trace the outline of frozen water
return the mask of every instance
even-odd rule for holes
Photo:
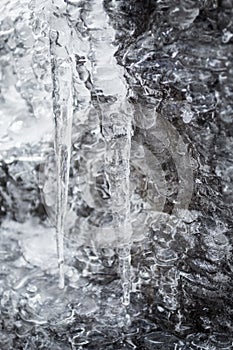
[[[0,299],[0,348],[4,350],[16,349],[101,349],[204,349],[209,350],[232,349],[232,234],[232,94],[233,6],[230,0],[196,0],[122,1],[2,0],[0,22]],[[61,290],[58,285],[56,236],[59,254]]]
[[[73,67],[72,60],[73,54],[71,46],[71,30],[67,22],[65,15],[64,1],[56,1],[51,3],[49,15],[49,40],[51,63],[51,75],[53,83],[53,109],[55,129],[55,139],[54,143],[55,147],[56,167],[56,179],[57,183],[56,192],[56,230],[58,258],[59,274],[59,287],[64,289],[64,239],[65,219],[67,208],[67,203],[69,179],[71,148],[71,141],[73,110]]]

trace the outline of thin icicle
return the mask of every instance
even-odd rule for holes
[[[56,233],[59,273],[59,287],[64,289],[64,229],[67,204],[71,147],[72,120],[73,114],[73,100],[72,77],[72,64],[70,43],[71,39],[71,31],[65,16],[65,6],[63,1],[52,1],[52,6],[50,20],[50,46],[53,88],[53,109],[55,125],[55,141],[54,139],[56,162],[57,192],[56,207]]]
[[[130,185],[129,181],[130,171],[131,128],[131,115],[127,103],[122,104],[115,113],[111,113],[111,107],[103,111],[103,119],[102,121],[103,133],[106,143],[105,168],[106,176],[108,180],[112,202],[113,225],[118,239],[117,250],[119,261],[119,272],[121,277],[123,292],[123,304],[127,306],[130,302],[131,278],[131,265],[130,242],[132,234],[131,220],[130,217]]]

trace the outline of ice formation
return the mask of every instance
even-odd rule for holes
[[[4,350],[17,349],[85,350],[144,349],[211,350],[232,349],[232,196],[232,96],[233,73],[232,64],[233,36],[231,0],[158,0],[79,0],[2,0],[0,18],[0,270],[0,348]],[[58,283],[56,247],[58,253],[60,289]]]

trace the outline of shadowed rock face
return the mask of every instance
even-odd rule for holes
[[[162,266],[156,287],[152,282],[150,286],[153,290],[150,302],[154,304],[152,316],[161,327],[176,327],[179,307],[181,314],[180,332],[185,332],[189,329],[203,332],[220,331],[230,333],[232,328],[231,318],[232,304],[230,295],[232,288],[232,258],[231,251],[232,207],[231,203],[232,193],[232,151],[232,90],[233,72],[232,68],[233,42],[231,17],[232,13],[232,4],[227,1],[161,1],[133,3],[129,1],[124,4],[120,2],[106,2],[106,7],[118,31],[120,46],[118,57],[120,64],[124,65],[127,71],[127,78],[131,91],[131,99],[135,106],[135,140],[139,139],[148,147],[153,148],[153,138],[148,136],[157,132],[145,122],[145,111],[156,109],[157,118],[165,119],[175,127],[188,147],[188,151],[192,158],[193,180],[194,188],[189,207],[190,212],[197,211],[197,216],[190,221],[183,217],[184,231],[177,227],[174,237],[166,237],[166,243],[161,240],[161,231],[152,231],[152,236],[155,240],[154,249],[165,246],[171,248],[179,256],[171,270],[175,268],[178,274],[176,293],[166,292],[166,282],[168,290],[171,282],[167,276],[169,271]],[[162,305],[165,310],[169,310],[169,300],[173,295],[179,304],[173,311],[168,323],[166,311],[158,312],[157,305]],[[170,168],[170,173],[174,172],[174,168]],[[159,148],[153,150],[155,155]]]
[[[57,293],[55,271],[46,270],[46,262],[33,264],[36,257],[28,253],[28,247],[37,245],[38,231],[43,233],[39,258],[43,260],[43,247],[48,229],[47,215],[54,222],[54,160],[51,154],[51,142],[36,140],[34,146],[29,146],[30,136],[26,137],[28,144],[18,147],[14,146],[1,153],[0,186],[0,216],[3,223],[1,241],[3,249],[0,292],[1,306],[0,343],[3,349],[75,349],[232,349],[232,273],[232,237],[233,121],[233,6],[231,1],[200,0],[116,1],[104,1],[104,7],[116,34],[116,58],[119,65],[124,68],[128,91],[127,97],[133,111],[133,131],[130,166],[131,176],[131,214],[133,230],[132,261],[133,272],[131,302],[127,312],[131,317],[131,324],[126,322],[125,312],[120,305],[121,290],[118,273],[114,236],[109,228],[111,221],[109,185],[103,170],[104,144],[97,109],[110,103],[112,98],[98,91],[94,93],[89,72],[83,69],[81,56],[77,58],[77,69],[89,93],[92,109],[80,119],[74,117],[69,193],[69,217],[67,225],[66,294]],[[21,27],[25,15],[23,9],[21,15],[3,20],[1,36],[3,78],[1,82],[4,111],[16,111],[16,122],[10,130],[10,139],[19,125],[17,122],[33,116],[51,112],[50,102],[44,102],[41,113],[37,99],[31,99],[32,91],[44,101],[49,100],[50,82],[45,81],[48,71],[48,62],[37,52],[33,57],[35,64],[34,71],[23,71],[19,66],[21,57],[30,63],[33,44],[29,33]],[[69,15],[83,37],[88,37],[88,30],[80,24],[71,9]],[[7,97],[7,88],[12,85],[18,87],[9,89],[21,101],[16,109]],[[83,19],[88,11],[89,1],[85,5],[79,2]],[[14,67],[16,74],[10,73],[12,56],[18,62]],[[36,239],[31,241],[29,231],[35,227]],[[11,26],[15,27],[15,35],[8,31]],[[75,100],[74,112],[81,99]],[[45,34],[42,46],[47,47]],[[27,19],[27,27],[34,23]],[[45,251],[49,263],[49,249]],[[77,82],[77,92],[82,85]],[[6,217],[12,224],[5,223]],[[23,264],[20,259],[25,259],[27,263]],[[17,135],[17,142],[23,137]],[[27,39],[28,46],[22,43]],[[31,334],[29,341],[26,334]]]
[[[132,1],[124,2],[106,2],[106,7],[118,31],[120,46],[118,57],[120,64],[125,65],[132,101],[136,106],[134,139],[139,139],[148,147],[153,148],[153,139],[148,136],[155,133],[153,126],[147,128],[144,111],[155,109],[158,118],[165,119],[175,127],[187,145],[192,162],[194,191],[189,206],[189,213],[197,212],[196,217],[190,220],[184,215],[182,229],[177,227],[173,237],[166,237],[166,243],[161,238],[162,231],[151,231],[154,249],[159,251],[160,247],[173,250],[178,257],[171,268],[160,267],[158,281],[150,283],[151,293],[152,312],[151,316],[163,329],[169,327],[177,329],[177,316],[180,316],[180,332],[187,332],[189,328],[198,332],[222,332],[231,333],[232,325],[232,303],[230,295],[232,290],[232,239],[231,235],[232,225],[232,132],[233,128],[232,119],[233,110],[232,97],[233,67],[232,63],[233,49],[233,31],[231,19],[233,7],[229,1],[153,1],[144,3],[139,1],[134,5]],[[179,277],[176,281],[176,293],[172,293],[168,275],[174,268]],[[169,300],[173,296],[178,303],[171,312],[168,320]],[[158,304],[164,308],[162,312],[158,312]],[[142,104],[138,115],[138,104]],[[122,26],[122,20],[128,24]],[[170,167],[170,174],[175,171]],[[153,150],[155,155],[158,148]]]

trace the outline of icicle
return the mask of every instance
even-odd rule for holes
[[[54,139],[56,162],[57,192],[56,207],[56,233],[59,273],[59,287],[64,289],[64,229],[67,204],[71,147],[72,120],[73,112],[73,100],[72,77],[72,64],[70,43],[71,37],[71,31],[65,16],[65,5],[63,1],[52,1],[52,5],[50,21],[50,44],[51,62],[53,86],[53,109],[55,125],[55,141]]]
[[[102,126],[106,143],[105,168],[106,176],[108,180],[112,204],[113,225],[118,240],[117,245],[117,249],[119,261],[119,271],[121,278],[123,290],[123,304],[128,305],[130,301],[131,278],[130,274],[131,268],[130,241],[132,234],[132,230],[130,216],[130,182],[129,184],[130,168],[131,130],[131,115],[126,102],[122,105],[117,105],[117,109],[115,113],[112,113],[110,105],[103,111]],[[112,105],[115,111],[116,106]]]
[[[130,277],[131,264],[130,243],[132,233],[130,213],[129,168],[131,140],[131,126],[132,112],[127,99],[127,89],[124,79],[124,69],[117,64],[115,57],[116,47],[114,46],[115,32],[109,23],[109,19],[104,9],[102,0],[96,0],[87,3],[67,4],[61,0],[53,0],[48,6],[48,2],[41,0],[44,7],[50,8],[49,28],[50,48],[53,88],[53,109],[55,125],[55,149],[57,168],[57,209],[56,222],[57,244],[60,280],[59,284],[62,289],[64,285],[64,257],[63,250],[64,228],[67,200],[69,176],[71,134],[73,107],[73,95],[72,86],[74,82],[76,94],[83,103],[79,107],[79,114],[89,107],[90,93],[85,87],[85,83],[80,80],[76,73],[73,79],[71,56],[72,52],[70,44],[72,33],[72,25],[76,33],[76,39],[74,43],[78,56],[84,56],[87,62],[88,69],[91,73],[90,79],[93,84],[93,91],[98,101],[102,96],[109,97],[109,102],[99,102],[101,116],[102,132],[106,143],[105,160],[105,173],[109,183],[112,205],[113,226],[117,240],[117,248],[119,259],[119,272],[121,277],[123,290],[123,303],[128,306],[131,286]],[[84,40],[77,24],[79,20],[78,16],[81,8],[83,7],[81,21],[83,25],[80,30],[85,30],[85,36],[89,40]]]
[[[130,291],[131,287],[130,274],[131,267],[130,242],[132,232],[130,216],[130,192],[129,187],[131,135],[132,130],[131,126],[132,112],[129,104],[126,99],[127,95],[127,88],[124,79],[124,69],[118,65],[114,56],[117,48],[114,46],[115,32],[109,23],[109,18],[104,10],[102,0],[96,0],[91,2],[91,7],[83,17],[90,34],[91,50],[90,55],[93,66],[92,73],[92,80],[95,87],[95,92],[98,100],[102,96],[109,97],[110,102],[99,102],[99,106],[101,111],[102,131],[105,141],[106,146],[105,157],[105,173],[109,184],[112,206],[113,225],[117,239],[117,248],[119,259],[119,271],[121,278],[123,290],[123,304],[128,305],[130,301]]]

